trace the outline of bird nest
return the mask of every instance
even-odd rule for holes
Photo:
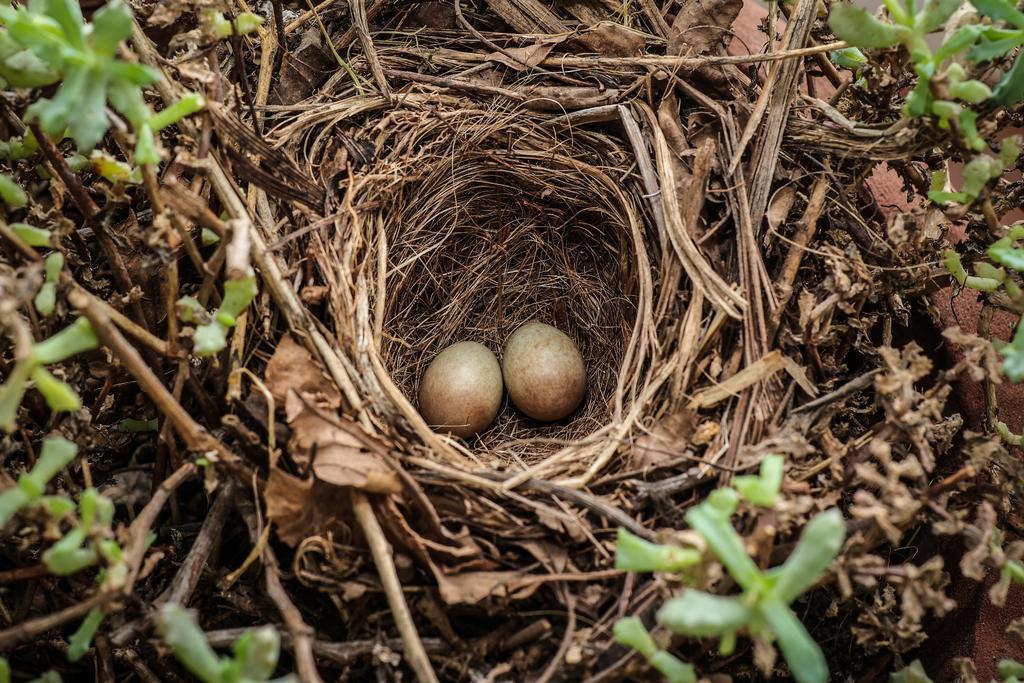
[[[633,429],[680,397],[686,371],[671,362],[690,295],[680,286],[682,267],[670,238],[654,217],[648,192],[631,168],[636,162],[633,151],[616,133],[574,128],[567,119],[544,119],[519,109],[496,113],[433,96],[409,96],[377,124],[373,150],[339,146],[340,155],[364,162],[345,176],[334,176],[344,193],[337,230],[329,237],[318,235],[331,292],[329,307],[339,344],[350,367],[355,392],[373,423],[405,452],[495,471],[514,469],[554,476],[591,475],[614,458]],[[578,345],[587,365],[588,389],[583,405],[567,419],[551,425],[530,420],[506,401],[493,425],[466,442],[433,433],[416,409],[417,384],[436,353],[459,340],[478,341],[499,354],[508,335],[527,320],[542,320],[566,332]],[[351,99],[312,111],[291,125],[306,127],[306,158],[325,158],[369,110],[384,103]],[[336,170],[322,165],[309,170],[328,176]]]

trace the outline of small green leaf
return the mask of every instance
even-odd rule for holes
[[[660,572],[675,573],[700,562],[701,554],[694,549],[651,543],[620,527],[618,531],[616,551],[616,569],[622,571],[645,572]]]
[[[93,607],[74,634],[70,637],[67,658],[69,662],[76,662],[80,660],[91,646],[92,640],[104,617],[102,610],[98,607]]]
[[[970,0],[979,13],[992,19],[1005,21],[1019,28],[1024,29],[1024,13],[1020,12],[1009,0]]]
[[[28,197],[24,190],[14,181],[12,177],[6,174],[0,174],[0,200],[12,208],[21,208],[28,204]]]
[[[731,576],[746,590],[755,590],[761,586],[762,580],[761,574],[756,565],[746,552],[742,540],[733,528],[727,515],[723,517],[722,513],[709,506],[711,498],[709,500],[693,508],[686,513],[686,520],[690,526],[702,535],[715,555],[726,568]],[[718,489],[716,493],[731,489]]]
[[[78,353],[98,347],[100,341],[86,318],[80,317],[73,323],[48,339],[33,345],[33,358],[37,363],[50,364],[59,362]]]
[[[9,224],[10,230],[23,241],[30,246],[35,247],[52,247],[52,231],[36,227],[26,223],[17,222]]]
[[[870,49],[891,47],[899,44],[906,33],[906,29],[901,26],[885,23],[877,19],[862,8],[851,4],[841,3],[832,6],[829,18],[829,25],[836,36],[856,47]]]
[[[926,0],[924,7],[917,19],[920,29],[924,33],[931,33],[942,27],[953,13],[960,7],[962,0]]]
[[[174,653],[176,657],[188,670],[205,683],[220,683],[224,664],[211,648],[192,614],[174,603],[167,603],[160,608],[155,619],[157,632]]]
[[[733,477],[733,485],[743,498],[749,502],[760,507],[771,508],[775,505],[783,481],[784,458],[779,455],[772,454],[765,457],[762,461],[759,475],[742,475]]]
[[[740,598],[719,596],[690,589],[684,592],[682,596],[666,601],[657,613],[657,622],[677,634],[697,637],[723,636],[744,629],[753,617],[751,610]]]
[[[617,642],[635,650],[647,659],[658,650],[657,645],[639,618],[635,617],[626,617],[618,620],[613,627],[613,634]]]
[[[845,539],[845,524],[839,509],[833,508],[814,516],[805,526],[796,547],[784,563],[770,572],[774,580],[771,593],[779,597],[784,604],[789,604],[816,582],[839,553]]]
[[[910,665],[897,672],[890,674],[889,683],[933,683],[931,679],[926,673],[920,660],[914,660]]]
[[[15,428],[15,419],[26,389],[26,385],[32,369],[32,363],[23,361],[16,364],[4,383],[0,385],[0,428],[7,432],[12,432]]]
[[[92,20],[92,46],[98,53],[110,57],[114,55],[120,42],[130,36],[132,31],[132,14],[121,0],[109,0],[106,5],[95,13]]]
[[[984,101],[990,98],[992,94],[991,89],[985,84],[978,80],[971,79],[955,84],[949,85],[949,91],[952,96],[967,103],[976,104]]]
[[[215,321],[210,323],[196,327],[193,337],[193,345],[195,353],[200,356],[207,356],[217,353],[225,348],[227,341],[227,334],[228,328]]]
[[[760,615],[769,626],[776,637],[781,651],[795,680],[799,683],[828,683],[829,671],[822,651],[793,612],[780,601],[766,599],[759,603],[757,610]]]
[[[1015,677],[1019,679],[1024,678],[1024,664],[1011,659],[1003,659],[998,664],[998,669],[999,673],[1004,679],[1012,677]]]
[[[670,653],[663,650],[659,650],[649,657],[648,660],[651,666],[663,675],[668,683],[697,683],[697,677],[693,665],[681,661]]]
[[[189,93],[171,106],[153,115],[149,122],[153,132],[158,132],[192,114],[201,110],[205,107],[205,99],[199,93]]]

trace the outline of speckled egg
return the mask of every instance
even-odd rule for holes
[[[503,390],[502,371],[495,354],[478,342],[464,341],[451,345],[440,352],[429,365],[421,378],[419,390],[419,409],[424,419],[435,431],[452,434],[464,438],[470,438],[488,427],[494,420],[501,406]]]
[[[571,414],[579,406],[585,395],[587,380],[585,364],[577,346],[566,334],[547,324],[531,321],[518,328],[508,339],[503,352],[502,371],[509,397],[518,409],[530,417],[542,421],[558,421]]]

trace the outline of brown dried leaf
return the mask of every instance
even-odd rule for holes
[[[348,531],[346,526],[341,520],[341,516],[348,505],[348,496],[346,490],[312,479],[303,480],[274,468],[270,473],[264,495],[267,507],[267,515],[275,524],[279,538],[293,548],[310,536],[332,534],[344,538]]]
[[[743,8],[743,0],[700,0],[702,1],[685,3],[673,22],[668,45],[668,54],[679,55],[698,55],[707,53],[718,47],[723,46],[730,37],[729,29]]]
[[[635,468],[644,468],[657,466],[669,461],[684,452],[690,443],[696,427],[698,416],[695,410],[683,408],[666,416],[649,432],[634,440],[631,451],[631,466]]]
[[[312,461],[313,472],[319,480],[338,486],[349,486],[373,493],[397,494],[403,489],[396,473],[384,460],[386,450],[369,439],[354,422],[321,411],[295,391],[289,391],[286,400],[286,415],[293,432],[290,444],[290,453],[296,462],[302,464]]]
[[[340,395],[335,385],[326,377],[321,368],[308,351],[289,335],[285,333],[275,350],[264,372],[264,382],[279,407],[283,406],[288,392],[292,390],[299,392],[322,394],[327,405],[336,409],[340,404]]]
[[[530,597],[542,584],[517,571],[481,571],[447,575],[435,573],[441,598],[448,604],[475,604],[489,598],[508,598],[520,600]]]
[[[502,52],[496,52],[488,54],[488,59],[505,65],[517,71],[522,71],[538,65],[545,59],[555,46],[555,43],[541,43],[518,48],[507,48]]]
[[[766,213],[766,217],[769,227],[772,231],[776,231],[783,223],[787,218],[795,202],[797,192],[794,186],[786,185],[777,192],[772,198]]]
[[[328,66],[338,67],[329,49],[324,44],[323,35],[318,25],[314,24],[302,33],[298,46],[283,55],[278,76],[270,93],[270,104],[287,105],[293,104],[310,96],[329,74]]]
[[[571,51],[593,53],[604,56],[632,57],[641,55],[646,49],[646,37],[641,33],[620,24],[608,21],[602,21],[567,41],[567,46]]]

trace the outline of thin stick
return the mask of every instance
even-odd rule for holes
[[[433,669],[415,626],[399,580],[393,559],[391,546],[387,541],[367,497],[361,492],[353,490],[352,495],[353,508],[358,522],[367,540],[395,622],[405,646],[405,653],[410,666],[420,683],[437,683],[438,679]]]

